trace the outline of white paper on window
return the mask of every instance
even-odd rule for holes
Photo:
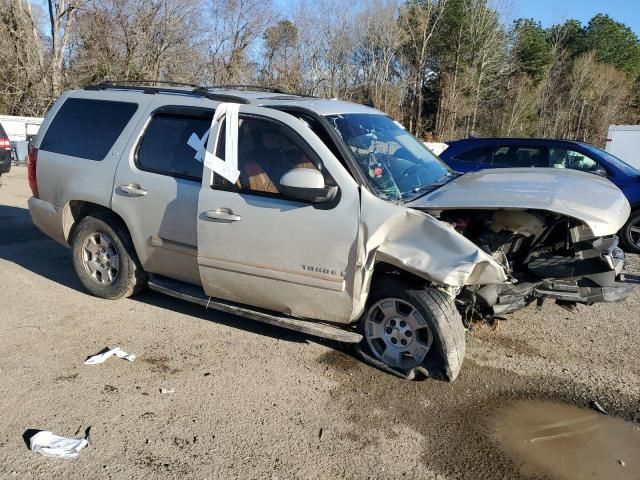
[[[225,149],[225,159],[218,158],[215,154],[216,142],[212,141],[207,144],[204,157],[204,165],[233,184],[237,181],[240,173],[238,169],[238,136],[239,104],[229,103],[222,103],[216,109],[207,138],[213,139],[213,132],[217,125],[224,121],[226,122]]]

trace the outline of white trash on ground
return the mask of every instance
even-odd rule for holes
[[[30,449],[45,456],[66,459],[72,459],[77,457],[80,450],[87,446],[89,442],[86,438],[69,438],[56,435],[49,431],[41,431],[30,437]]]
[[[136,358],[135,354],[130,354],[124,351],[117,346],[108,347],[108,350],[90,357],[83,363],[86,365],[95,365],[100,364],[104,362],[109,358],[114,355],[119,358],[127,360],[133,362]]]

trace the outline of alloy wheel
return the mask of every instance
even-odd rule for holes
[[[94,281],[103,286],[107,286],[114,283],[118,275],[120,267],[120,259],[113,240],[107,235],[98,232],[90,234],[84,241],[82,249],[83,263],[85,270]]]
[[[365,338],[370,349],[376,358],[387,365],[395,368],[408,369],[413,368],[423,363],[432,343],[432,334],[426,321],[420,312],[407,301],[397,298],[385,298],[372,305],[368,311],[364,327]]]

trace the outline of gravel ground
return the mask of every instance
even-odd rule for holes
[[[640,296],[637,289],[625,303],[580,308],[574,315],[548,302],[540,311],[531,306],[501,322],[498,331],[481,328],[467,334],[467,359],[458,380],[452,384],[437,381],[409,382],[396,379],[362,364],[335,344],[211,311],[148,291],[128,300],[109,301],[91,297],[82,290],[72,270],[70,251],[48,239],[31,224],[27,208],[29,194],[24,167],[14,167],[10,175],[3,175],[0,190],[0,406],[0,478],[243,478],[295,479],[436,478],[528,478],[532,475],[498,449],[487,421],[508,402],[515,399],[556,400],[581,407],[596,399],[610,413],[628,420],[640,421],[639,387],[640,371]],[[45,458],[28,450],[22,436],[27,429],[44,429],[71,437],[91,425],[91,443],[74,462]],[[84,358],[113,343],[138,356],[134,364],[114,358],[99,366],[83,366]],[[631,271],[640,272],[638,257],[628,257]],[[172,394],[160,394],[160,388],[176,389]],[[629,280],[640,283],[640,276],[632,273]]]

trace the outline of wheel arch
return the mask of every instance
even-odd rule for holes
[[[67,244],[71,243],[75,229],[82,219],[92,214],[99,213],[110,216],[121,223],[127,230],[130,235],[130,229],[122,217],[118,214],[106,206],[89,201],[79,200],[71,200],[65,204],[62,214],[63,232],[65,240]]]
[[[378,282],[380,282],[387,278],[393,278],[415,287],[422,286],[432,286],[432,283],[427,279],[409,271],[383,261],[375,262],[373,273],[370,277],[368,288],[368,292]]]

